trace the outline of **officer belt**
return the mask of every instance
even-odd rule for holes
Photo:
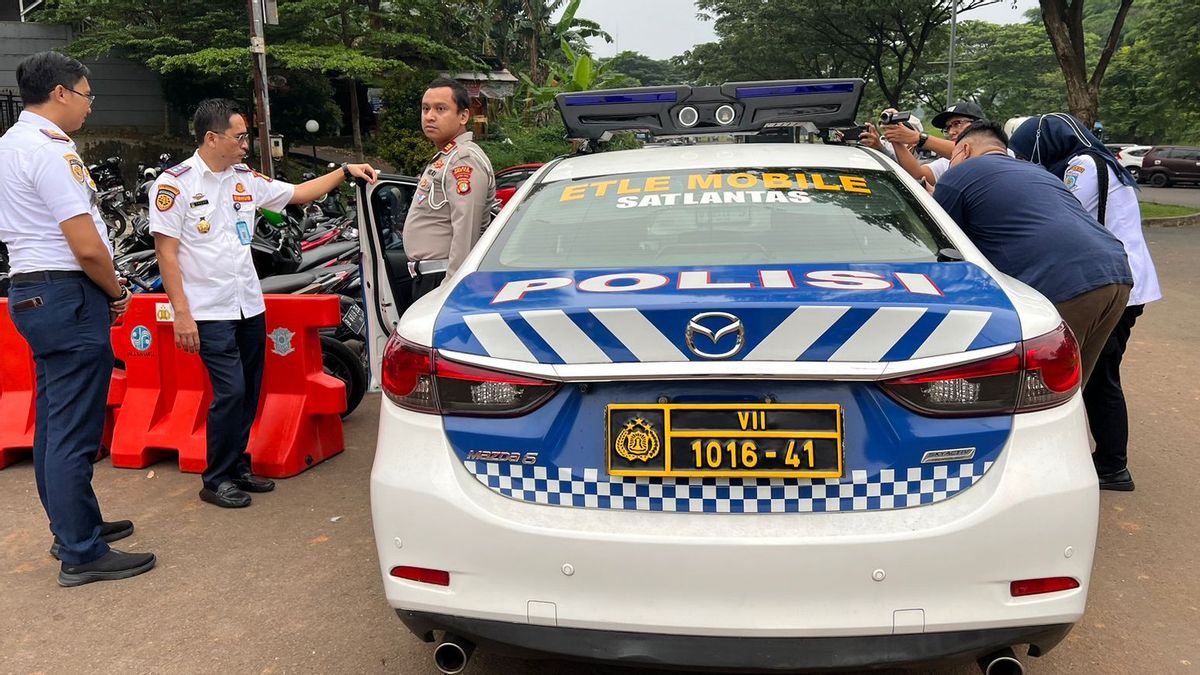
[[[408,269],[411,277],[439,273],[443,273],[448,271],[449,263],[448,259],[430,260],[408,261]]]
[[[82,278],[87,275],[82,271],[74,270],[52,270],[48,271],[43,271],[19,273],[10,275],[10,281],[13,283],[51,281],[65,279]]]

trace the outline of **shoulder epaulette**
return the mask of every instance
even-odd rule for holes
[[[245,164],[236,164],[232,167],[235,171],[245,173],[254,171],[247,165]]]
[[[184,163],[180,164],[165,170],[164,173],[168,174],[174,177],[178,177],[191,170],[191,166]]]
[[[62,133],[52,129],[40,129],[41,133],[53,140],[60,142],[68,143],[72,142],[68,136]]]

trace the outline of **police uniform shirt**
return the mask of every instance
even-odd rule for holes
[[[162,173],[151,189],[150,231],[180,240],[178,256],[184,290],[193,318],[197,320],[236,320],[265,312],[261,288],[252,260],[250,241],[254,233],[255,209],[282,210],[294,195],[294,186],[262,175],[242,163],[220,172],[213,172],[197,153],[182,163]]]
[[[74,142],[51,121],[29,111],[22,111],[18,120],[0,139],[0,239],[8,245],[11,274],[50,270],[82,270],[71,250],[59,224],[75,216],[90,214],[101,239],[112,254],[106,226],[96,206],[96,186],[79,155]]]
[[[490,207],[495,198],[495,177],[490,161],[480,147],[473,142],[473,133],[465,132],[443,147],[422,173],[406,218],[403,235],[406,255],[411,261],[448,260],[447,278],[454,274],[490,222]]]

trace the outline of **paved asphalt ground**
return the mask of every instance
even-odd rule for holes
[[[430,648],[408,634],[384,602],[371,529],[368,480],[376,434],[377,395],[370,396],[346,423],[347,452],[281,484],[276,492],[256,497],[251,509],[224,511],[198,501],[199,477],[182,474],[169,461],[139,472],[98,464],[95,483],[107,516],[136,520],[137,534],[119,545],[125,550],[152,550],[160,557],[157,569],[135,579],[64,589],[55,585],[57,563],[46,555],[50,539],[34,488],[32,465],[26,461],[0,471],[0,673],[434,673]],[[1135,329],[1124,373],[1132,410],[1131,468],[1139,485],[1136,493],[1103,493],[1098,556],[1086,615],[1067,640],[1046,658],[1025,660],[1033,673],[1200,673],[1200,583],[1195,575],[1200,553],[1200,524],[1196,504],[1200,474],[1195,425],[1200,405],[1200,295],[1195,274],[1200,252],[1200,228],[1155,228],[1147,231],[1168,299],[1151,306]],[[530,662],[478,654],[467,669],[470,675],[646,675],[650,672],[555,662]],[[978,670],[962,664],[937,670],[937,675],[966,675]],[[429,514],[393,514],[398,518],[433,517]],[[1013,541],[1012,555],[1021,556],[1020,541]]]
[[[1200,185],[1190,185],[1181,185],[1165,188],[1156,188],[1146,185],[1142,185],[1139,197],[1141,201],[1153,202],[1163,204],[1171,204],[1196,207],[1200,210]]]

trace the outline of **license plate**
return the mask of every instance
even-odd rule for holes
[[[365,319],[364,313],[360,307],[356,305],[351,305],[347,310],[342,320],[347,329],[355,333],[361,333],[364,325]]]
[[[623,476],[835,478],[843,475],[843,436],[841,407],[837,404],[614,404],[607,407],[607,462],[609,475]]]

